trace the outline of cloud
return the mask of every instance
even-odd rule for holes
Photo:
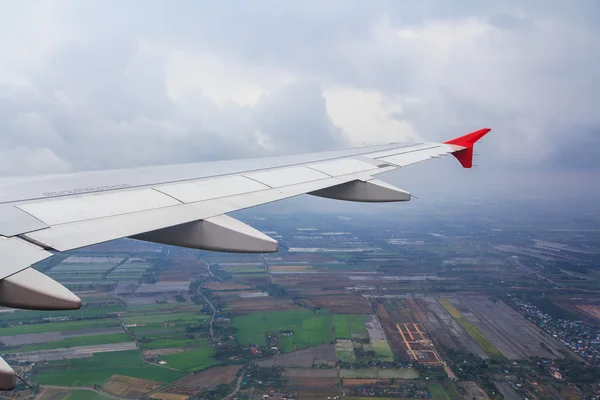
[[[112,168],[323,150],[365,144],[407,140],[443,140],[487,125],[495,129],[481,148],[480,166],[507,183],[517,171],[528,170],[564,179],[566,170],[572,182],[581,170],[581,184],[600,167],[598,146],[600,77],[593,68],[600,43],[598,2],[583,0],[575,8],[560,0],[485,2],[470,0],[459,3],[435,0],[417,2],[312,0],[293,3],[270,0],[226,4],[210,1],[153,2],[61,1],[10,3],[0,17],[0,144],[0,175]]]

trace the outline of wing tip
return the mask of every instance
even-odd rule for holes
[[[461,164],[465,168],[472,168],[473,164],[473,152],[474,144],[491,131],[491,128],[483,128],[453,139],[452,139],[443,143],[448,144],[459,146],[464,148],[458,150],[452,154]]]
[[[484,128],[477,130],[462,136],[452,139],[443,143],[447,144],[452,144],[461,146],[466,147],[471,147],[484,136],[491,131],[491,128]]]

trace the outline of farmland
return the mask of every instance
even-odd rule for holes
[[[88,346],[100,344],[107,344],[116,343],[131,342],[132,338],[128,335],[124,333],[114,333],[116,334],[96,335],[88,335],[71,337],[63,340],[55,341],[44,343],[40,343],[11,347],[9,351],[12,353],[29,352],[62,348],[68,348],[80,346]]]
[[[162,358],[169,367],[190,372],[192,372],[205,369],[215,364],[215,362],[212,357],[215,354],[213,349],[210,345],[206,345],[198,349],[188,350],[173,354],[164,356]]]
[[[179,392],[184,391],[194,392],[198,390],[214,387],[220,384],[230,384],[235,378],[237,373],[240,369],[240,366],[236,365],[230,366],[220,366],[207,369],[199,373],[187,376],[187,377],[174,383],[169,389]]]
[[[477,343],[486,353],[490,358],[499,360],[504,358],[497,348],[492,345],[487,338],[483,335],[463,316],[461,312],[454,307],[447,299],[440,299],[439,302],[444,308],[460,325]]]
[[[419,378],[419,374],[414,369],[360,369],[348,370],[342,369],[340,372],[340,378],[347,379],[355,379],[359,378],[372,379],[415,379]]]
[[[547,397],[549,384],[566,397],[565,381],[577,376],[569,367],[569,349],[533,323],[537,315],[545,325],[549,315],[564,310],[594,323],[600,302],[569,287],[554,289],[548,281],[543,282],[544,299],[530,303],[546,306],[539,312],[525,304],[527,316],[503,294],[536,291],[535,262],[522,267],[512,257],[477,240],[470,232],[488,232],[467,218],[463,228],[452,225],[453,218],[443,219],[453,227],[438,231],[439,225],[415,228],[408,213],[401,218],[402,224],[344,216],[313,218],[302,214],[300,231],[277,225],[292,218],[287,214],[253,220],[252,225],[266,232],[275,232],[283,247],[279,253],[267,255],[211,253],[132,241],[110,243],[76,252],[76,257],[39,267],[72,288],[84,301],[83,309],[75,311],[3,311],[0,315],[0,337],[4,357],[21,368],[26,379],[42,386],[40,400],[94,397],[93,390],[75,391],[79,388],[93,388],[122,398],[219,398],[233,391],[238,377],[242,377],[238,398],[259,398],[268,392],[274,397],[320,398],[430,398],[444,400],[465,397],[483,399],[498,387],[510,388],[521,398],[535,398],[534,392]],[[583,267],[575,276],[560,272],[573,269],[549,265],[542,275],[561,282],[585,285],[591,279]],[[483,234],[491,241],[514,236],[495,231]],[[588,335],[572,343],[580,349],[589,349]],[[553,377],[550,368],[558,366],[564,380]],[[531,357],[544,358],[544,364],[535,364]],[[537,386],[525,388],[533,375]],[[42,394],[45,384],[57,387]],[[524,384],[522,390],[512,386],[517,382]]]
[[[146,364],[142,360],[139,351],[125,351],[121,352],[99,353],[89,358],[52,362],[56,366],[60,366],[60,369],[39,372],[35,377],[36,381],[42,384],[65,386],[81,386],[104,385],[111,376],[115,374],[167,383],[184,376],[184,373]],[[76,375],[73,371],[77,371]]]
[[[265,346],[267,332],[274,332],[280,336],[280,344],[282,351],[290,351],[329,342],[331,338],[331,330],[328,310],[320,310],[316,313],[306,310],[298,310],[296,311],[289,311],[262,313],[255,313],[245,316],[235,317],[232,322],[237,331],[236,337],[239,343],[246,345],[256,344]],[[287,331],[294,332],[288,336]]]
[[[368,335],[364,325],[368,320],[370,318],[366,315],[335,314],[334,314],[332,316],[332,320],[336,338],[341,339],[351,339],[354,337],[364,337]]]

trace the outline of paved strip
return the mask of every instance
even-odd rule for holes
[[[88,329],[59,332],[48,332],[7,336],[1,336],[0,341],[7,346],[17,346],[31,344],[44,343],[58,341],[77,336],[87,336],[120,333],[125,333],[121,327],[115,326],[117,327],[112,327],[93,329]]]

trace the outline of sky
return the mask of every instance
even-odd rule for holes
[[[600,59],[600,3],[596,0],[507,0],[499,1],[463,0],[346,0],[164,1],[0,0],[0,176],[30,175],[300,153],[402,141],[443,141],[486,126],[494,129],[476,149],[475,169],[464,170],[451,159],[435,160],[396,171],[385,179],[421,197],[544,198],[600,198]]]

